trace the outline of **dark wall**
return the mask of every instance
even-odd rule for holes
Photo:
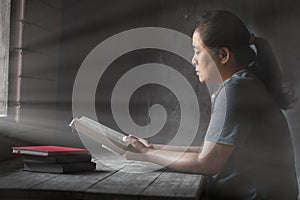
[[[71,97],[74,80],[78,69],[85,58],[93,48],[107,38],[123,31],[135,28],[144,27],[162,27],[172,29],[188,35],[192,34],[195,12],[196,1],[172,1],[152,1],[118,1],[78,1],[65,1],[62,23],[62,32],[61,61],[59,91],[59,110],[65,110],[66,112],[62,117],[61,122],[72,119],[71,106]],[[159,63],[171,66],[182,73],[188,79],[195,90],[198,91],[198,98],[201,105],[201,123],[198,132],[200,133],[196,139],[195,143],[200,143],[201,138],[207,127],[210,108],[209,96],[205,85],[199,84],[195,75],[193,66],[181,58],[166,51],[154,49],[141,49],[123,55],[114,61],[99,82],[96,97],[96,106],[98,118],[101,122],[116,129],[121,130],[114,121],[110,107],[110,97],[114,86],[118,79],[129,70],[139,65],[147,63]],[[149,123],[148,108],[152,105],[158,103],[165,107],[168,117],[167,122],[161,132],[154,136],[151,140],[162,143],[167,142],[175,135],[179,125],[180,117],[180,107],[173,93],[167,89],[154,84],[151,84],[139,89],[132,98],[130,105],[129,104],[133,120],[140,125],[145,125]],[[117,45],[112,48],[119,48]]]

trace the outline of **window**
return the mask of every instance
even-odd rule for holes
[[[8,70],[9,50],[9,39],[10,33],[9,35],[10,23],[10,0],[4,0],[6,1],[1,0],[0,3],[0,116],[6,116],[7,114],[7,110],[8,88]]]

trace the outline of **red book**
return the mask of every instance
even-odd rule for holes
[[[19,154],[33,155],[44,156],[51,156],[64,155],[83,154],[89,154],[89,152],[85,149],[68,147],[56,146],[20,146],[16,147],[12,147],[12,153]]]

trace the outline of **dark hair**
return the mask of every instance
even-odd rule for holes
[[[226,47],[229,48],[238,63],[243,66],[247,66],[249,70],[253,73],[262,81],[269,92],[280,107],[280,108],[285,110],[290,108],[292,103],[297,100],[293,89],[291,88],[284,87],[278,62],[268,42],[264,39],[255,37],[254,41],[252,41],[256,48],[256,54],[250,46],[250,38],[253,39],[251,34],[239,17],[228,11],[222,10],[211,10],[203,13],[197,23],[196,31],[198,31],[203,42],[214,54],[222,47]]]

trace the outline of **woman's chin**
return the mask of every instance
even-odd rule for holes
[[[203,78],[200,76],[199,75],[199,80],[202,84],[203,83],[205,82]]]

